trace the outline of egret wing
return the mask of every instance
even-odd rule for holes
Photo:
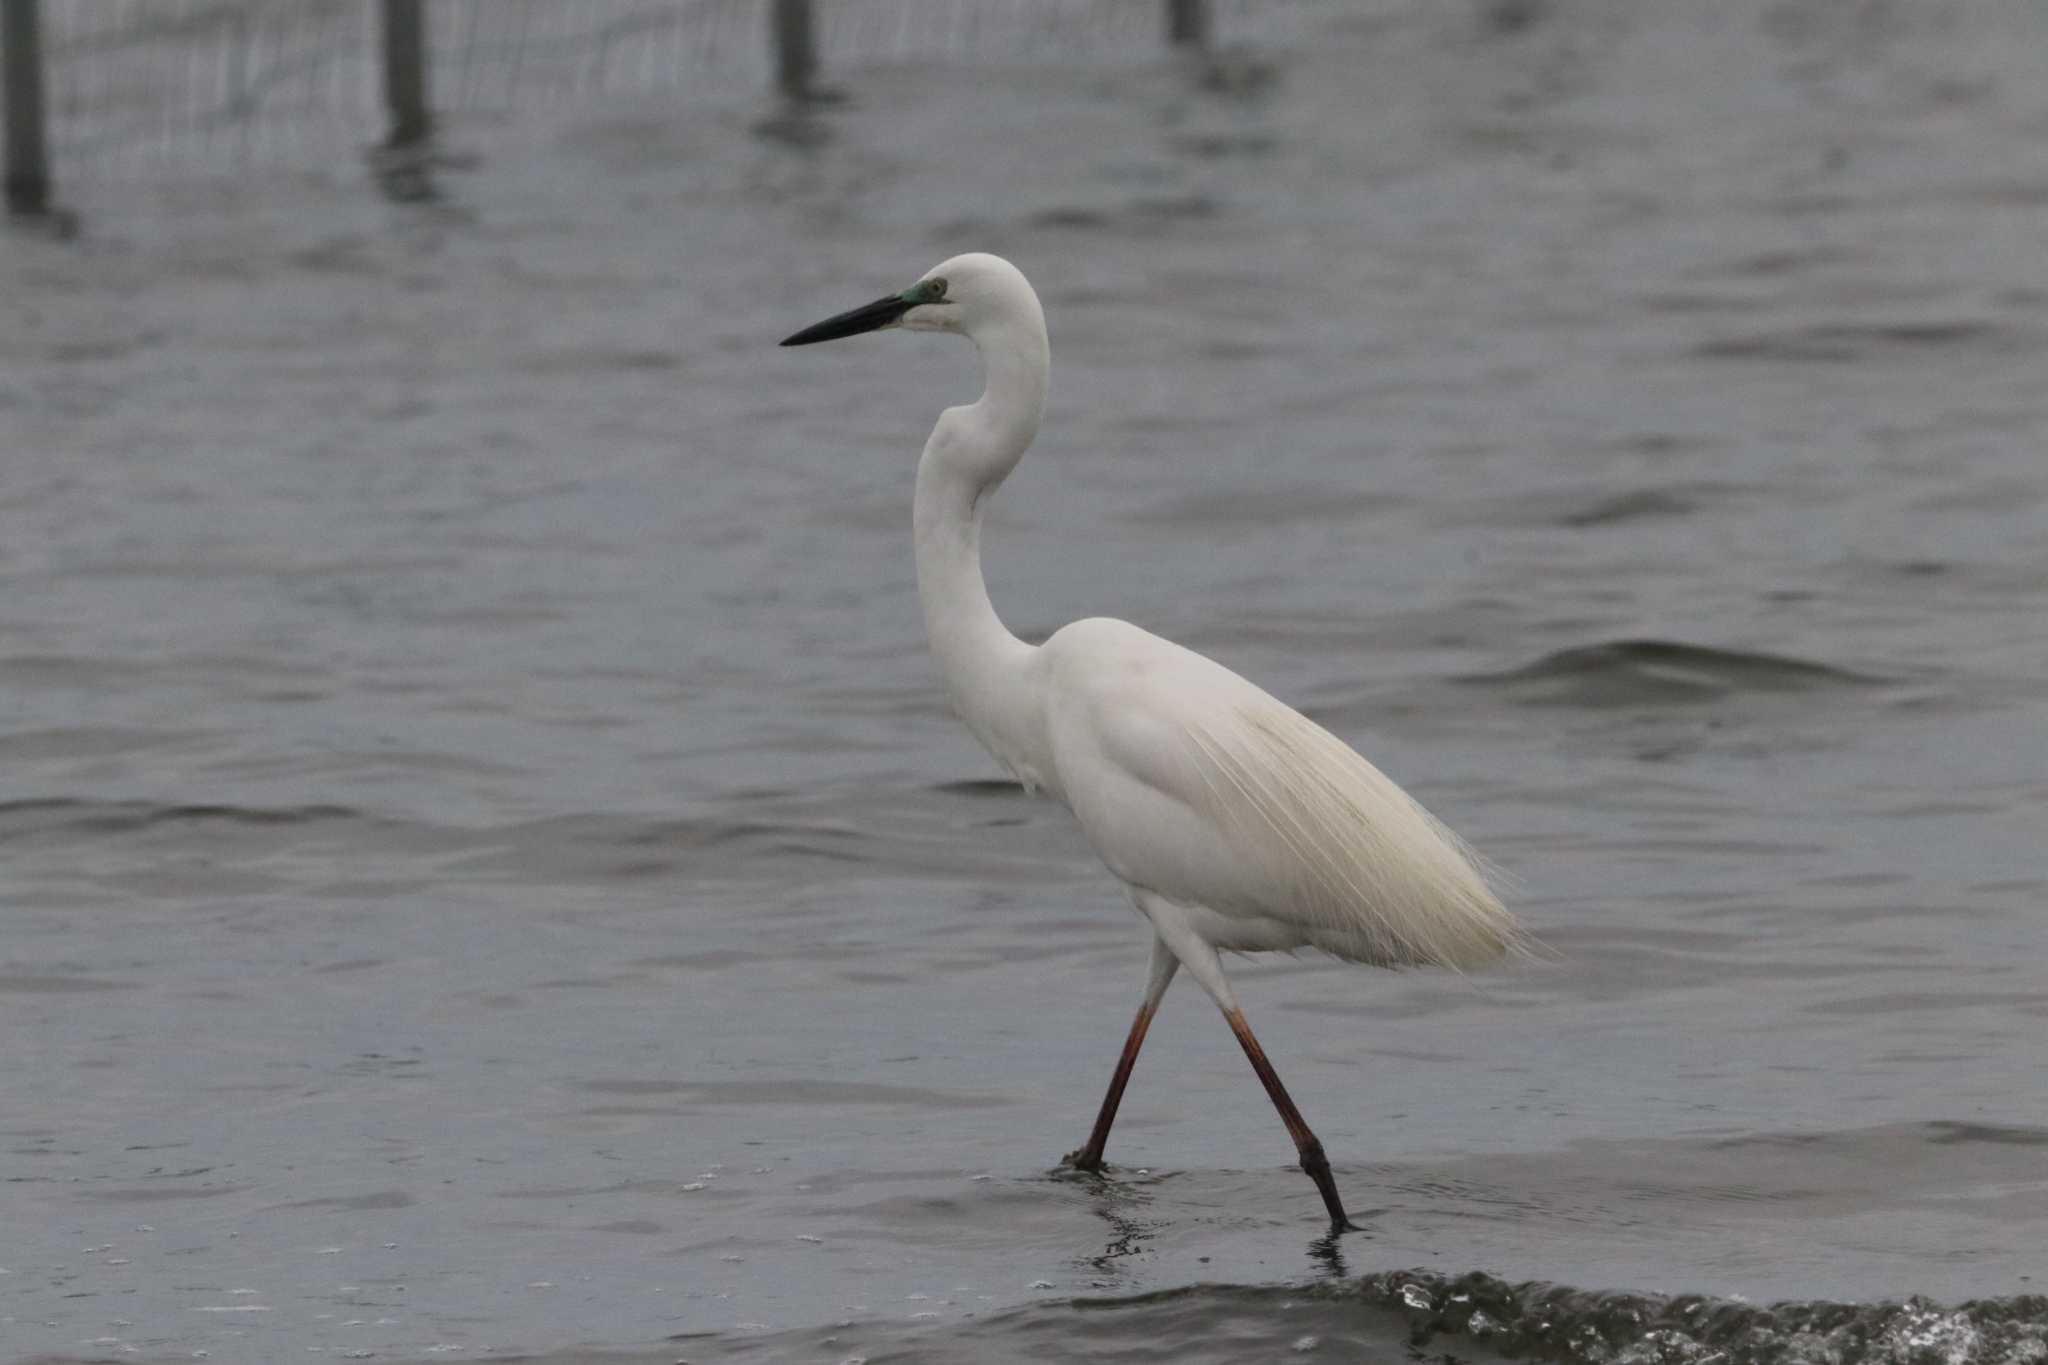
[[[1053,736],[1070,802],[1099,851],[1124,879],[1173,899],[1293,928],[1297,940],[1348,959],[1390,966],[1417,964],[1468,967],[1494,960],[1519,943],[1520,933],[1462,843],[1394,782],[1327,730],[1215,662],[1129,626],[1055,666]]]

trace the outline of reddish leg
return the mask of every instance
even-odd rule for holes
[[[1154,938],[1147,994],[1134,1019],[1089,1140],[1083,1148],[1066,1156],[1063,1163],[1080,1170],[1093,1172],[1102,1170],[1104,1150],[1130,1076],[1156,1010],[1179,965],[1163,943]]]
[[[1296,1145],[1303,1170],[1314,1180],[1329,1212],[1333,1232],[1357,1230],[1346,1215],[1323,1148],[1301,1115],[1240,1011],[1233,1005],[1224,1010],[1226,1018]]]

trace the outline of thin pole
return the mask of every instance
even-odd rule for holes
[[[1208,44],[1210,32],[1210,18],[1208,0],[1167,0],[1167,34],[1170,44],[1177,46],[1203,47]]]
[[[785,95],[800,96],[808,92],[812,85],[817,65],[812,0],[774,0],[772,12],[773,38],[776,59],[778,86]]]
[[[9,212],[32,216],[48,211],[52,186],[47,153],[43,74],[39,41],[38,0],[0,0],[0,73],[0,85],[4,85],[5,111],[5,196]]]
[[[383,0],[385,97],[391,118],[389,145],[397,148],[424,141],[432,131],[428,92],[427,27],[423,0]]]

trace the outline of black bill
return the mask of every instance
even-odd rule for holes
[[[893,295],[827,319],[793,334],[781,342],[782,346],[798,346],[842,338],[876,330],[894,323],[915,305],[901,295]]]

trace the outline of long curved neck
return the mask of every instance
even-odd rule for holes
[[[914,531],[919,590],[929,639],[954,709],[989,750],[1030,787],[1050,781],[1043,724],[1031,662],[1037,648],[1016,638],[997,617],[987,592],[979,558],[984,500],[1012,470],[1036,434],[1043,408],[1049,372],[1049,356],[1042,321],[1027,317],[976,339],[984,363],[985,389],[977,403],[944,412],[927,443],[918,468],[914,506]]]

